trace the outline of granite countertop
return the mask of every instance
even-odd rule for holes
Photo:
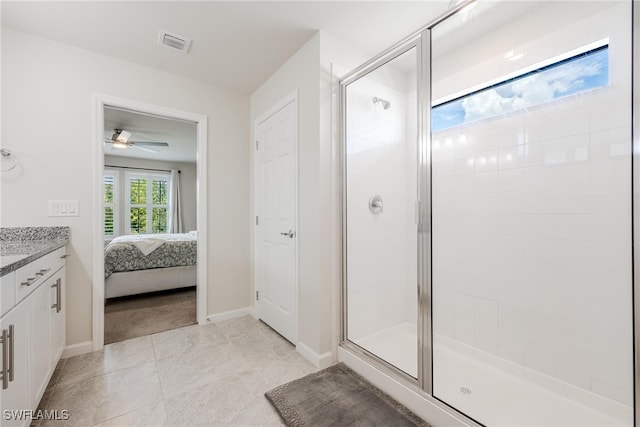
[[[70,231],[69,227],[12,227],[10,228],[0,228],[0,277],[18,269],[23,266],[47,254],[68,244]]]

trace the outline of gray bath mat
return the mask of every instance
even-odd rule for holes
[[[265,395],[277,410],[287,426],[382,426],[386,427],[415,426],[429,427],[429,425],[399,403],[341,363],[270,390]]]

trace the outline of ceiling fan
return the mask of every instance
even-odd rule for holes
[[[111,139],[105,139],[104,143],[110,143],[113,147],[118,148],[125,149],[131,147],[150,152],[157,153],[160,151],[151,147],[167,147],[170,145],[165,142],[139,141],[131,141],[130,138],[132,134],[131,133],[121,129],[115,129]]]

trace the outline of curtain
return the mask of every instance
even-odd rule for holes
[[[179,178],[180,174],[178,170],[172,169],[171,172],[169,206],[170,211],[169,216],[169,233],[183,233],[183,225],[182,210],[180,204]]]

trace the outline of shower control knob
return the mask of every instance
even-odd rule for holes
[[[382,213],[383,211],[383,203],[382,198],[378,195],[373,195],[369,200],[369,209],[372,214],[377,215]]]
[[[290,229],[288,232],[281,232],[280,234],[287,237],[292,238],[295,236],[295,232],[294,231]]]

